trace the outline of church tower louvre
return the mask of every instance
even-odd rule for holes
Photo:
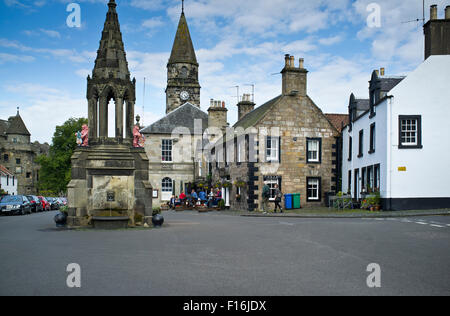
[[[89,135],[90,143],[92,144],[105,142],[108,137],[108,105],[110,100],[114,100],[116,117],[115,122],[115,137],[118,142],[122,142],[123,138],[131,139],[134,120],[135,91],[136,79],[131,80],[119,23],[115,0],[110,0],[108,4],[108,11],[106,17],[95,64],[92,74],[92,78],[88,75],[87,82],[88,116],[90,130]],[[123,116],[124,107],[126,112],[126,122],[123,122]]]
[[[166,114],[176,109],[187,102],[200,107],[200,87],[198,79],[198,71],[199,65],[197,61],[195,52],[184,11],[184,3],[176,34],[170,58],[167,65],[168,77],[166,92]]]

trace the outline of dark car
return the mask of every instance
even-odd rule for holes
[[[2,215],[20,215],[31,214],[32,210],[31,209],[31,204],[26,196],[18,195],[9,195],[3,197],[0,202],[0,210]]]
[[[55,198],[51,197],[46,197],[46,199],[50,204],[50,209],[53,210],[58,210],[59,208],[59,204],[57,200]]]
[[[43,207],[41,202],[37,196],[32,195],[28,195],[25,197],[27,197],[31,204],[32,212],[41,212],[43,211]]]

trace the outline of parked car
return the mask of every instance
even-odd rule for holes
[[[59,203],[55,198],[51,197],[46,197],[47,201],[49,201],[51,210],[58,210],[59,208]]]
[[[31,204],[32,210],[32,212],[41,212],[43,211],[43,207],[41,202],[37,196],[31,195],[27,195],[26,197],[28,198]]]
[[[49,202],[50,201],[47,201],[45,197],[42,196],[38,196],[38,198],[42,204],[44,211],[49,211],[51,210],[51,206]]]
[[[2,198],[0,202],[0,210],[2,215],[20,215],[31,214],[32,210],[31,209],[31,204],[26,196],[18,195],[7,195]]]
[[[63,197],[59,198],[62,202],[64,206],[67,206],[68,202],[67,198],[66,197]]]

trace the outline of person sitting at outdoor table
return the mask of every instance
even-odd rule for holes
[[[195,206],[198,200],[198,196],[195,190],[192,190],[191,195],[191,203],[194,207]]]
[[[206,200],[207,202],[206,192],[202,190],[199,193],[199,198],[202,204],[205,204]]]
[[[216,189],[215,197],[213,202],[213,206],[218,206],[218,205],[220,201],[221,199],[222,201],[222,193],[220,189]]]
[[[182,202],[180,198],[179,197],[175,197],[175,201],[174,203],[175,207],[183,205],[182,204]]]
[[[186,193],[185,195],[184,191],[182,191],[179,197],[180,201],[182,205],[185,205],[187,198]]]
[[[211,190],[208,196],[208,200],[207,204],[208,208],[211,208],[213,206],[214,198],[214,194],[212,190]]]

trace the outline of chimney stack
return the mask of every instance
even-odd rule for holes
[[[238,110],[238,120],[241,120],[245,115],[254,110],[255,104],[251,99],[251,95],[249,94],[244,94],[241,101],[237,104]]]
[[[286,96],[301,96],[305,97],[307,94],[307,75],[308,71],[304,67],[304,61],[301,57],[299,68],[295,67],[295,60],[294,56],[285,55],[285,59],[286,63],[284,69],[281,71],[282,75],[282,94]]]
[[[425,59],[432,55],[450,55],[450,6],[445,7],[445,19],[438,19],[437,5],[432,5],[430,8],[430,20],[424,25],[425,45]]]
[[[432,5],[430,8],[430,20],[436,20],[437,18],[437,5]]]
[[[208,110],[208,127],[216,127],[222,130],[224,134],[228,125],[227,120],[227,114],[228,110],[225,106],[225,102],[211,99],[210,102],[210,107]]]

